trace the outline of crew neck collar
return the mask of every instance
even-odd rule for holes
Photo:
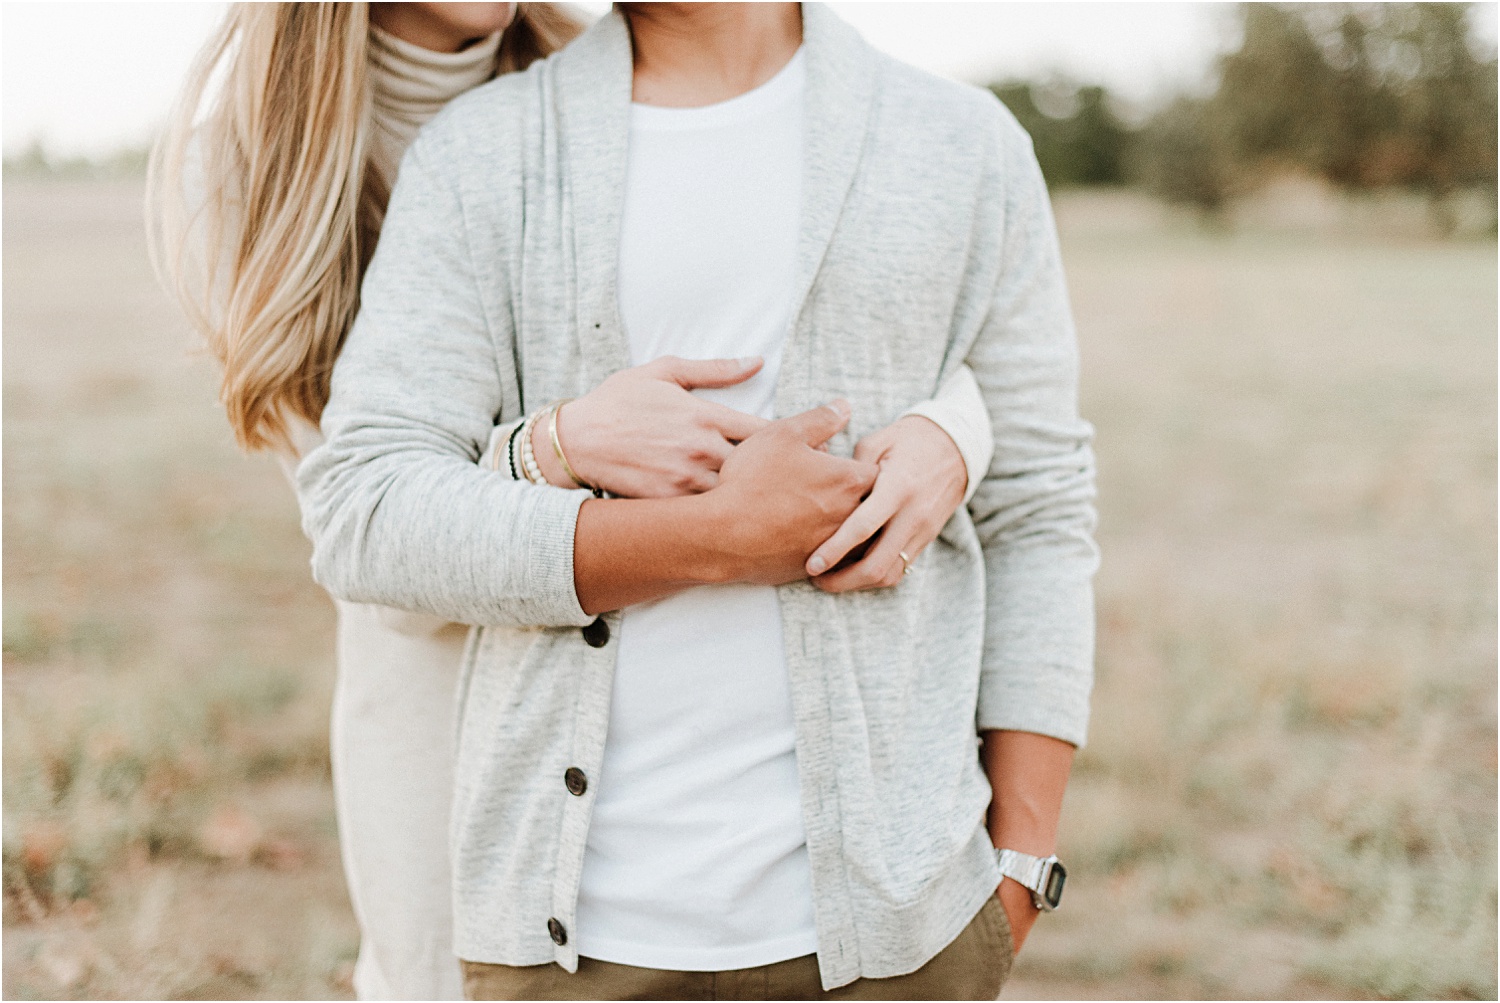
[[[800,46],[787,63],[770,79],[749,91],[721,102],[698,107],[667,107],[637,103],[631,103],[632,126],[655,129],[702,128],[732,124],[754,118],[797,98],[805,90],[806,78],[805,46]]]

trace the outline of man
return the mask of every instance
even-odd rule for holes
[[[471,639],[460,711],[454,825],[455,933],[471,996],[493,998],[739,997],[972,998],[996,994],[1040,903],[1055,902],[1062,872],[1049,861],[1072,751],[1084,736],[1092,671],[1093,474],[1089,427],[1076,417],[1076,354],[1046,193],[1025,135],[990,95],[928,77],[879,55],[817,5],[622,5],[555,60],[460,99],[417,142],[404,165],[323,422],[328,441],[298,473],[318,580],[349,599],[400,605],[487,627]],[[695,325],[740,332],[768,369],[743,408],[786,416],[733,449],[711,491],[672,500],[603,499],[510,480],[472,465],[493,423],[588,389],[613,372],[693,336]],[[876,472],[842,456],[967,362],[990,410],[996,454],[971,501],[892,589],[864,593],[810,557],[856,508]]]

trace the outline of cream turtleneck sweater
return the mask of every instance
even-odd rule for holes
[[[422,126],[453,98],[493,77],[502,33],[495,33],[456,53],[437,52],[412,44],[372,25],[370,29],[369,54],[373,93],[373,130],[371,154],[373,164],[387,182],[393,184],[402,155]]]

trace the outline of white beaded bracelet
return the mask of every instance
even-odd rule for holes
[[[521,448],[522,468],[526,477],[531,483],[540,485],[547,483],[535,458],[532,442],[532,437],[538,418],[545,413],[545,410],[528,417],[521,431]]]

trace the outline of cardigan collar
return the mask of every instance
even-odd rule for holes
[[[564,178],[571,217],[581,343],[590,379],[599,380],[631,364],[618,308],[617,263],[627,159],[633,67],[629,31],[623,16],[612,9],[556,58],[557,104]],[[799,315],[829,246],[860,161],[875,91],[873,52],[856,32],[820,3],[804,3],[803,7],[803,46],[807,62],[803,192],[794,301]],[[778,416],[799,409],[806,394],[798,375],[807,376],[809,345],[795,322],[786,342],[777,401]]]

